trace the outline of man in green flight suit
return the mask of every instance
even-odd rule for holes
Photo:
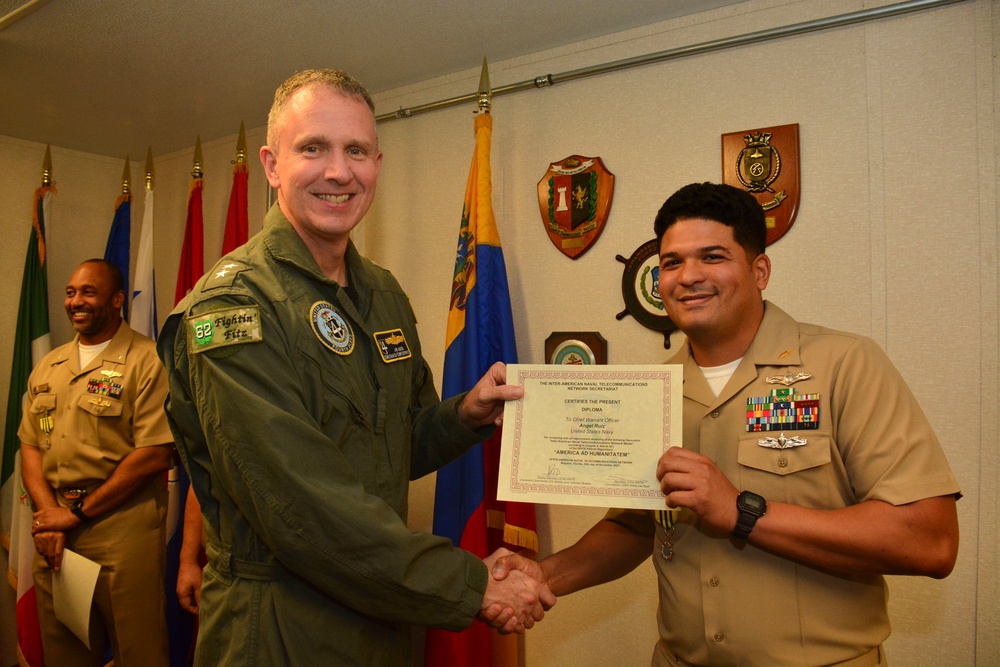
[[[269,116],[267,142],[260,153],[268,181],[277,192],[277,203],[267,214],[262,232],[218,263],[177,307],[165,324],[158,348],[170,375],[168,415],[205,521],[208,559],[201,595],[197,665],[408,665],[410,623],[459,630],[479,615],[504,632],[529,629],[555,601],[548,589],[523,573],[499,583],[487,573],[498,553],[483,561],[435,535],[411,532],[406,525],[408,483],[445,464],[491,433],[506,401],[521,397],[523,390],[505,385],[506,368],[498,362],[468,394],[440,403],[421,349],[409,300],[391,274],[359,255],[348,236],[372,203],[381,163],[371,99],[359,82],[337,70],[309,70],[296,74],[279,87]]]

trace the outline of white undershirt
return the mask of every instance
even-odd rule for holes
[[[87,367],[91,362],[107,348],[110,342],[110,339],[102,343],[95,345],[85,345],[81,343],[79,346],[80,368],[82,369]]]
[[[742,360],[742,357],[727,364],[714,367],[699,367],[715,396],[717,397],[728,382],[731,377]]]

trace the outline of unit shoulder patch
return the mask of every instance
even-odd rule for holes
[[[190,353],[199,353],[228,346],[262,341],[262,331],[260,319],[259,306],[237,306],[212,310],[199,315],[188,316],[185,323],[188,328],[188,347]]]

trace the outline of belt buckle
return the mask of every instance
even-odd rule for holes
[[[87,489],[83,488],[59,488],[59,494],[66,500],[74,501],[82,499],[86,497],[88,493]]]

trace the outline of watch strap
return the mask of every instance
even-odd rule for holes
[[[78,518],[79,518],[81,522],[86,523],[90,521],[92,518],[85,514],[82,508],[83,502],[82,498],[73,503],[70,508],[71,512]]]
[[[741,510],[738,516],[737,523],[732,533],[732,538],[740,542],[746,542],[758,518],[757,516],[748,512]]]
[[[763,497],[748,491],[742,491],[737,498],[737,505],[738,515],[736,525],[731,535],[732,538],[740,542],[746,542],[758,519],[766,513],[766,502]]]

